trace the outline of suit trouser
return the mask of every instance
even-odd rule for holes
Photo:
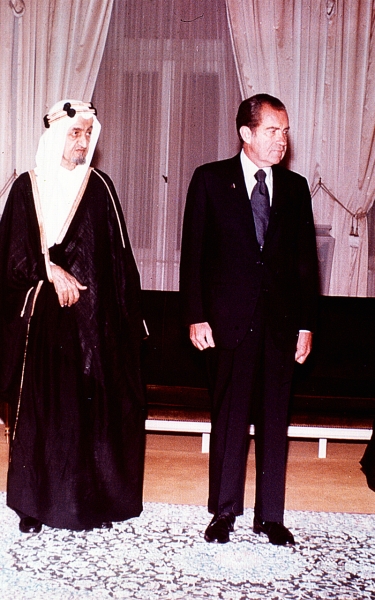
[[[212,413],[212,428],[210,440],[208,511],[212,513],[232,512],[236,515],[242,514],[244,506],[244,493],[249,436],[248,432],[251,419],[255,424],[256,480],[255,513],[259,519],[269,521],[282,521],[285,502],[285,477],[287,442],[288,410],[294,363],[295,346],[284,352],[276,347],[263,317],[262,311],[258,308],[252,324],[245,338],[239,346],[233,350],[214,348],[207,351],[209,376],[211,383]]]

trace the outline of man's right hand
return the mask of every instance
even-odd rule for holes
[[[87,286],[82,285],[76,278],[57,265],[51,265],[52,281],[54,285],[59,301],[61,307],[67,306],[71,306],[79,300],[81,290],[86,290]]]
[[[212,334],[212,330],[208,322],[204,322],[190,325],[190,339],[195,347],[200,350],[206,349],[210,347],[215,347],[215,345]]]

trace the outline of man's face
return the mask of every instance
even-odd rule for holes
[[[271,166],[280,162],[285,155],[287,147],[287,135],[289,131],[289,122],[287,113],[283,110],[276,110],[268,105],[264,105],[261,114],[261,121],[258,127],[252,132],[249,127],[244,126],[239,129],[244,142],[244,151],[253,163],[260,167]]]
[[[86,119],[81,116],[79,116],[75,124],[70,127],[67,134],[61,165],[68,170],[73,170],[78,165],[84,164],[85,162],[89,147],[93,125],[93,118]]]

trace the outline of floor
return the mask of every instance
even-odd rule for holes
[[[287,470],[286,508],[292,510],[320,511],[324,512],[375,513],[375,494],[367,487],[365,477],[360,469],[359,461],[365,449],[365,444],[354,442],[348,443],[328,442],[327,458],[323,459],[318,458],[318,443],[314,441],[294,441],[290,441]],[[197,435],[164,435],[156,433],[147,433],[144,493],[144,501],[205,506],[207,501],[208,471],[208,454],[201,454],[201,437]],[[254,499],[254,443],[250,447],[247,476],[245,506],[252,508]],[[4,426],[0,424],[0,491],[6,490],[6,477],[8,449],[4,434]]]

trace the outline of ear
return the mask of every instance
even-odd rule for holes
[[[239,132],[242,138],[245,143],[250,143],[252,135],[252,133],[249,127],[244,125],[240,127]]]

